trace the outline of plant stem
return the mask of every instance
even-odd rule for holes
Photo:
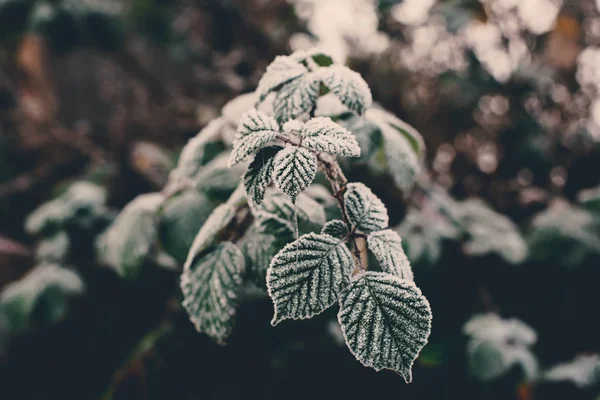
[[[317,157],[319,164],[324,172],[333,192],[333,195],[336,199],[340,208],[344,222],[349,226],[351,225],[346,212],[344,198],[344,194],[348,181],[335,158],[325,153],[321,153]],[[358,245],[356,232],[354,228],[350,233],[349,238],[353,245],[353,252],[357,261],[357,264],[353,272],[354,275],[365,270],[367,266],[363,264],[362,259],[361,251]]]

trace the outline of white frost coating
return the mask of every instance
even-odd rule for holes
[[[205,150],[207,144],[216,141],[218,136],[221,132],[226,123],[225,118],[218,118],[213,120],[207,125],[194,137],[190,139],[181,152],[176,168],[171,173],[169,179],[172,183],[187,179],[192,179],[201,167],[203,165],[203,161]]]
[[[581,355],[569,362],[557,365],[551,368],[543,374],[543,380],[550,381],[570,381],[580,388],[588,388],[600,383],[600,356],[597,354],[590,354],[588,355]]]
[[[359,157],[361,151],[358,143],[352,133],[336,123],[329,118],[325,117],[316,117],[307,122],[302,129],[300,135],[302,138],[302,146],[318,152],[324,152],[336,155],[352,157]]]
[[[295,119],[286,122],[282,127],[284,132],[288,134],[299,135],[300,135],[304,124],[303,122]]]
[[[349,229],[347,225],[341,220],[333,220],[326,223],[323,228],[321,232],[323,234],[327,234],[337,238],[343,238],[349,235]]]
[[[480,255],[490,253],[496,253],[511,263],[519,263],[523,261],[527,255],[527,245],[520,233],[517,226],[508,218],[496,212],[489,207],[482,201],[478,199],[470,199],[458,204],[456,211],[456,216],[464,228],[469,233],[470,238],[465,245],[464,248],[467,253],[473,255]]]
[[[309,233],[284,247],[271,262],[267,275],[267,288],[275,308],[275,314],[271,323],[275,325],[285,319],[307,319],[319,314],[333,304],[337,299],[342,286],[348,280],[353,264],[351,253],[343,242],[329,235]]]
[[[316,201],[303,193],[299,195],[295,204],[286,196],[279,192],[269,190],[263,202],[256,209],[274,214],[290,222],[292,222],[296,215],[302,220],[318,226],[323,226],[326,221],[326,216],[324,207]]]
[[[267,188],[273,180],[273,175],[275,163],[275,156],[283,147],[272,146],[261,149],[256,155],[253,161],[249,166],[243,178],[246,195],[250,202],[257,205],[262,202]]]
[[[537,340],[537,334],[530,326],[519,320],[513,318],[503,319],[496,314],[489,313],[474,316],[464,325],[463,332],[470,337],[467,346],[467,360],[470,374],[481,381],[485,382],[496,379],[508,372],[512,367],[517,365],[521,367],[527,380],[537,379],[538,373],[538,366],[537,361],[530,348]]]
[[[244,256],[238,247],[230,242],[222,242],[212,250],[194,263],[194,267],[184,269],[181,279],[181,287],[184,298],[183,304],[197,330],[206,334],[219,343],[224,344],[232,329],[238,303],[238,294],[243,285],[243,275],[245,268]]]
[[[338,319],[348,346],[353,355],[365,366],[371,367],[378,371],[385,369],[390,369],[402,375],[406,382],[410,383],[412,379],[412,365],[420,352],[427,342],[430,333],[432,317],[429,303],[418,288],[411,282],[386,273],[369,271],[353,277],[351,282],[340,294],[340,307]]]
[[[274,113],[277,120],[281,123],[297,118],[310,111],[316,108],[316,102],[318,97],[321,82],[319,76],[316,72],[311,72],[289,83],[284,86],[278,91],[273,104]]]
[[[255,109],[252,109],[243,115],[238,126],[236,138],[234,139],[229,165],[232,166],[242,161],[250,155],[257,151],[269,142],[275,139],[275,135],[279,132],[279,127],[274,119],[266,114]]]
[[[265,73],[262,77],[257,86],[256,93],[261,101],[272,91],[276,89],[280,86],[298,78],[309,71],[304,66],[289,56],[277,56],[271,64],[267,68]]]
[[[359,231],[366,233],[377,231],[384,229],[388,226],[389,220],[386,207],[380,199],[372,193],[372,191],[362,183],[349,183],[346,190],[344,194],[345,210],[349,220]]]
[[[65,261],[70,249],[70,240],[68,234],[62,230],[51,237],[42,239],[39,243],[36,249],[35,254],[36,261],[41,262],[57,262],[57,263]]]
[[[290,197],[295,204],[298,195],[310,185],[316,176],[317,166],[317,160],[315,155],[306,149],[293,146],[288,146],[278,153],[275,158],[274,177],[276,183],[280,190]]]
[[[238,96],[226,103],[223,107],[221,111],[222,115],[229,123],[235,127],[238,125],[244,113],[255,107],[258,97],[255,92],[250,92]]]
[[[389,170],[397,186],[406,194],[411,190],[416,180],[420,167],[419,161],[417,156],[410,144],[396,129],[383,125],[379,125],[384,139],[384,150]]]
[[[64,317],[68,309],[68,299],[81,294],[85,291],[84,283],[76,273],[68,269],[55,264],[41,264],[21,279],[6,285],[0,294],[0,307],[5,313],[7,326],[13,334],[26,331],[32,327],[35,312],[39,306],[48,308],[46,323],[55,323]]]
[[[129,278],[135,277],[154,245],[158,232],[158,220],[155,215],[164,200],[162,193],[150,193],[138,196],[125,207],[117,218],[99,238],[97,244],[98,252],[103,263],[115,268],[119,275]]]
[[[386,229],[378,232],[374,232],[368,235],[367,240],[368,247],[373,253],[382,267],[383,271],[392,274],[409,281],[414,281],[414,275],[409,261],[406,256],[402,247],[402,241],[399,235],[390,229]]]
[[[327,68],[323,68],[319,70],[320,78],[325,86],[327,86],[334,95],[350,110],[362,115],[366,108],[370,107],[372,103],[372,95],[368,85],[361,76],[361,75],[345,66],[341,65],[333,65]]]
[[[196,236],[193,242],[184,265],[184,271],[190,269],[196,256],[213,244],[217,234],[235,217],[235,207],[229,204],[225,203],[214,209],[214,210]]]

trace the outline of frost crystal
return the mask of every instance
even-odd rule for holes
[[[347,225],[341,220],[333,220],[326,223],[323,228],[321,233],[330,235],[337,238],[343,238],[349,235],[349,229]]]
[[[293,81],[283,87],[276,95],[273,106],[276,119],[281,123],[294,119],[316,108],[316,102],[318,97],[321,82],[318,78],[317,74],[313,72],[305,75],[301,78]]]
[[[597,354],[591,354],[589,355],[580,355],[570,362],[554,366],[544,373],[543,379],[549,381],[570,381],[580,388],[588,388],[600,383],[600,356]]]
[[[325,152],[330,154],[353,157],[360,156],[360,148],[357,141],[350,132],[327,117],[316,117],[307,122],[304,126],[300,134],[303,146],[317,152]]]
[[[340,293],[340,307],[338,318],[349,349],[362,364],[373,368],[377,371],[384,369],[390,369],[402,375],[408,384],[412,379],[412,364],[426,343],[430,333],[432,316],[429,304],[421,292],[413,283],[386,273],[370,271],[354,276],[350,284]]]
[[[286,122],[282,127],[284,132],[288,134],[292,134],[297,135],[301,134],[302,129],[304,125],[305,124],[301,121],[294,119]]]
[[[186,267],[181,277],[181,287],[184,298],[183,304],[196,328],[200,332],[205,333],[219,343],[224,344],[232,329],[238,300],[238,294],[243,284],[242,274],[245,268],[244,258],[239,248],[231,242],[225,242],[220,244],[196,261],[193,266]]]
[[[279,128],[275,120],[262,112],[255,109],[252,109],[243,115],[237,130],[237,136],[233,143],[233,147],[230,159],[230,167],[242,161],[247,157],[257,151],[269,142],[274,140]]]
[[[321,79],[324,85],[328,87],[331,92],[349,109],[358,114],[362,114],[366,108],[370,107],[372,103],[372,96],[368,85],[361,76],[361,75],[342,65],[334,65],[327,68],[324,68],[319,71],[321,75]]]
[[[353,265],[351,253],[343,242],[329,235],[309,233],[290,243],[283,248],[272,261],[267,274],[267,285],[269,293],[275,307],[275,314],[272,321],[273,326],[285,319],[305,319],[321,313],[336,301],[342,285],[347,280]]]
[[[256,92],[261,101],[272,91],[285,84],[305,74],[308,70],[301,64],[292,58],[287,56],[277,56],[273,62],[268,66],[266,72],[259,82]]]
[[[368,234],[367,241],[368,247],[373,253],[382,267],[383,271],[397,276],[406,280],[413,281],[414,277],[410,263],[406,256],[402,247],[402,242],[400,236],[395,232],[389,229]]]
[[[276,146],[271,146],[262,149],[257,153],[253,161],[249,166],[244,176],[244,185],[246,192],[247,198],[251,200],[254,204],[260,204],[264,198],[265,192],[270,183],[272,182],[275,163],[275,157],[282,147]]]
[[[277,186],[295,202],[298,195],[310,185],[316,176],[317,166],[317,160],[315,155],[306,149],[293,146],[288,146],[278,153],[275,158],[274,174]]]
[[[344,196],[346,212],[351,223],[360,231],[366,233],[382,230],[388,226],[389,220],[385,206],[379,198],[373,194],[371,190],[362,183],[349,183]]]

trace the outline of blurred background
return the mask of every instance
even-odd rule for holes
[[[600,2],[583,0],[0,0],[0,399],[124,399],[361,398],[376,396],[404,399],[598,399],[600,394],[600,325],[595,321],[600,271]],[[185,143],[215,118],[238,113],[230,100],[253,90],[274,56],[319,46],[364,76],[377,102],[422,133],[426,147],[424,180],[436,190],[416,191],[406,199],[384,175],[372,180],[367,167],[352,169],[352,178],[366,181],[386,204],[415,270],[416,281],[431,302],[434,317],[432,335],[416,364],[410,386],[392,372],[377,373],[360,365],[346,349],[332,310],[311,320],[271,327],[272,303],[267,297],[242,304],[229,346],[221,347],[195,331],[180,304],[179,267],[152,255],[143,259],[144,271],[134,278],[106,264],[95,243],[127,203],[141,193],[162,191]]]

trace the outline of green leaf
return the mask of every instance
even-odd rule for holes
[[[384,229],[388,226],[389,220],[385,206],[379,198],[373,194],[371,190],[362,183],[349,183],[344,194],[345,209],[350,223],[356,227],[360,232],[368,233]]]
[[[236,189],[240,182],[240,177],[243,173],[245,167],[241,164],[233,167],[228,167],[229,157],[225,152],[217,156],[206,165],[198,171],[192,182],[197,190],[203,192],[212,199],[216,199],[226,201],[234,190]]]
[[[160,214],[160,224],[159,231],[161,242],[167,252],[178,261],[183,264],[186,258],[195,236],[207,220],[214,208],[214,206],[207,196],[193,189],[189,189],[177,194],[165,201]]]
[[[16,334],[28,331],[38,325],[44,326],[53,324],[64,318],[68,310],[69,300],[74,296],[82,294],[84,290],[84,284],[80,277],[74,272],[55,264],[43,264],[36,267],[23,278],[4,287],[0,295],[0,313],[6,317],[10,331]]]
[[[544,373],[543,380],[557,382],[571,382],[581,389],[593,387],[600,382],[600,356],[597,354],[583,354],[578,356],[574,359],[568,362],[554,366]]]
[[[186,259],[184,267],[189,269],[196,262],[196,258],[216,242],[220,233],[235,217],[235,207],[228,203],[224,203],[214,209],[202,227],[196,235]]]
[[[340,295],[340,307],[338,319],[348,346],[353,355],[365,366],[371,367],[378,371],[385,369],[390,369],[402,375],[408,384],[412,379],[412,366],[419,353],[427,342],[430,333],[432,316],[428,301],[414,284],[390,274],[370,271],[355,276]]]
[[[278,122],[282,124],[288,121],[296,118],[315,109],[321,83],[317,74],[312,72],[285,85],[276,95],[273,105],[274,114]]]
[[[316,117],[307,122],[303,127],[300,133],[302,140],[302,146],[317,152],[325,152],[331,154],[350,157],[356,157],[360,156],[360,148],[357,141],[350,132],[327,117]]]
[[[414,281],[414,275],[410,263],[406,256],[402,247],[402,241],[399,235],[390,229],[370,233],[367,238],[368,247],[374,254],[381,266],[383,271],[392,274],[409,281]]]
[[[315,227],[321,228],[326,223],[326,217],[324,207],[307,195],[302,192],[298,197],[295,204],[285,195],[279,192],[269,190],[265,197],[264,202],[257,207],[257,210],[276,215],[294,225],[296,216],[300,223],[306,223],[309,229]]]
[[[254,159],[248,168],[244,176],[244,185],[247,197],[255,204],[261,204],[265,195],[265,191],[272,181],[275,164],[275,157],[282,148],[278,146],[270,146],[262,149],[257,153]]]
[[[164,199],[162,193],[150,193],[138,196],[124,208],[112,225],[106,230],[98,240],[98,253],[103,262],[115,269],[119,275],[127,279],[135,279],[154,246],[158,235],[158,219],[156,214]]]
[[[292,58],[287,56],[277,56],[271,64],[267,68],[265,73],[262,77],[258,84],[256,92],[261,102],[271,91],[277,90],[281,86],[294,80],[308,72],[307,68]]]
[[[224,118],[218,118],[213,120],[185,145],[179,157],[176,168],[171,172],[169,178],[171,182],[179,182],[189,180],[193,180],[202,167],[212,159],[212,154],[208,151],[211,145],[216,144],[226,122]]]
[[[365,118],[379,127],[383,139],[383,148],[388,168],[398,187],[406,193],[411,189],[421,168],[420,159],[424,154],[424,142],[420,134],[413,128],[393,115],[383,110],[372,108],[365,113]]]
[[[329,67],[320,69],[320,78],[325,86],[350,110],[358,114],[362,114],[372,103],[372,96],[368,85],[360,75],[347,67],[342,65],[333,65]]]
[[[290,243],[283,248],[272,261],[267,274],[267,288],[275,308],[275,314],[271,323],[275,325],[285,319],[307,319],[322,312],[335,302],[343,285],[347,281],[353,266],[353,260],[350,252],[344,243],[340,240],[328,235],[309,233]]]
[[[65,262],[70,250],[70,240],[68,235],[65,231],[61,231],[50,237],[40,241],[36,249],[36,261],[41,262],[56,262],[58,263]]]
[[[250,278],[257,286],[266,290],[266,275],[271,261],[286,244],[294,240],[293,228],[279,220],[280,225],[278,229],[271,229],[274,223],[277,223],[277,216],[269,221],[258,221],[250,227],[239,243],[241,249],[246,258],[246,263]]]
[[[280,190],[290,197],[295,204],[298,195],[310,185],[316,176],[317,166],[317,159],[315,155],[308,150],[303,148],[292,146],[288,146],[276,155],[274,171],[275,181]]]
[[[224,344],[232,330],[238,302],[238,295],[243,285],[243,275],[245,267],[244,256],[238,247],[230,242],[224,242],[208,250],[191,265],[185,268],[181,277],[181,287],[184,298],[183,305],[188,313],[191,320],[198,331],[206,334],[220,344]]]
[[[279,132],[279,127],[274,119],[262,112],[255,109],[252,109],[243,115],[238,126],[237,135],[233,143],[233,147],[230,158],[229,165],[232,166],[242,161],[250,155],[258,151],[269,142],[275,139],[276,134]]]
[[[330,235],[337,238],[344,238],[349,235],[349,227],[341,220],[333,220],[326,223],[322,229],[321,233]]]
[[[458,204],[456,211],[456,217],[463,228],[470,236],[464,246],[465,253],[472,255],[482,255],[490,253],[495,253],[499,255],[508,262],[515,264],[522,262],[527,255],[527,246],[519,231],[517,226],[507,217],[494,211],[482,201],[478,199],[470,199]]]

